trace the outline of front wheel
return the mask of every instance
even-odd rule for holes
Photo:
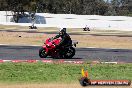
[[[70,59],[71,58],[75,55],[75,49],[73,47],[69,47],[71,48],[66,49],[66,51],[64,55],[64,58]]]
[[[39,54],[40,58],[46,58],[47,56],[46,50],[43,48],[42,47],[39,51]]]

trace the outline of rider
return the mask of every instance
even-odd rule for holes
[[[55,48],[62,48],[63,45],[64,47],[67,46],[72,45],[72,41],[70,37],[66,32],[66,28],[64,28],[60,30],[59,35],[57,35],[53,38],[55,39],[61,37],[61,40],[59,44],[55,46],[57,47]]]

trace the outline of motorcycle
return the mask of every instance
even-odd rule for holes
[[[57,46],[60,42],[62,40],[58,38],[56,39],[52,38],[48,38],[48,40],[47,38],[43,46],[42,47],[41,49],[40,47],[39,54],[40,58],[45,58],[49,56],[53,57],[54,58],[68,58],[66,59],[70,58],[69,59],[73,57],[75,55],[75,51],[76,53],[74,46],[75,48],[77,43],[78,45],[78,42],[73,42],[72,45],[64,46],[63,45],[61,50],[60,50],[56,48],[56,44]]]

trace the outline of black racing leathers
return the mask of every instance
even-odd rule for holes
[[[61,40],[59,44],[58,43],[58,47],[70,45],[72,44],[72,41],[70,37],[66,32],[64,35],[57,35],[53,38],[55,39],[61,37]]]

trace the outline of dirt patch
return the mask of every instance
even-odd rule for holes
[[[132,43],[132,38],[130,37],[123,37],[109,36],[97,36],[83,35],[79,35],[75,36],[71,36],[73,40],[74,39],[79,41],[79,47],[84,47],[82,46],[86,47],[90,47],[105,48],[125,48],[130,49],[131,48],[132,50],[132,45],[131,47]]]
[[[132,49],[132,37],[128,36],[127,35],[126,37],[124,32],[124,34],[120,32],[114,31],[98,31],[82,32],[77,32],[80,30],[75,31],[75,29],[73,30],[70,29],[68,32],[69,32],[72,39],[77,41],[80,43],[76,46],[79,47],[89,47],[106,48],[119,48]],[[0,31],[0,44],[4,44],[21,45],[41,45],[39,46],[43,45],[43,43],[48,37],[52,37],[56,35],[58,32],[57,28],[48,28],[44,29],[42,27],[40,31],[40,29],[38,30],[32,31],[27,29],[23,29],[27,31],[20,30],[15,32],[16,31]],[[129,33],[127,32],[126,32],[126,35]],[[131,35],[131,32],[128,34]],[[110,35],[110,34],[114,34],[115,35]],[[108,35],[105,35],[106,34]]]
[[[78,84],[18,84],[12,85],[0,84],[0,88],[83,88],[80,84],[79,86],[79,82]],[[88,86],[88,88],[132,88],[132,86]]]
[[[9,32],[3,31],[1,32],[0,33],[0,41],[1,39],[0,43],[2,44],[6,44],[21,45],[42,45],[44,40],[48,38],[48,37],[52,37],[52,35],[48,35],[43,33],[34,33],[20,32]]]

